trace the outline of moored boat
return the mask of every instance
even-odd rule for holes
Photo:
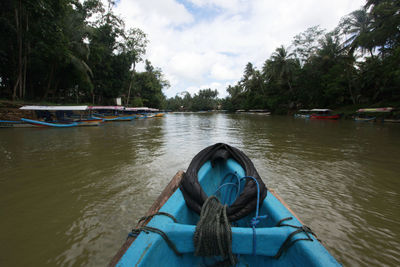
[[[374,122],[376,121],[376,117],[372,117],[368,116],[368,117],[357,116],[353,118],[355,119],[353,120],[360,122]]]
[[[102,119],[90,118],[92,119],[85,119],[77,120],[78,126],[98,126],[103,122],[105,121]]]
[[[33,119],[21,118],[21,121],[27,124],[39,127],[56,127],[61,128],[81,126],[98,126],[103,120],[101,119],[93,118],[87,114],[89,110],[88,106],[24,106],[19,109],[24,110],[30,110],[36,112],[37,119]],[[73,111],[81,113],[79,114],[74,114]]]
[[[204,149],[194,157],[186,172],[179,172],[165,189],[146,215],[140,220],[138,225],[130,234],[126,242],[111,262],[110,266],[159,266],[162,261],[162,266],[217,266],[221,264],[236,266],[340,266],[333,256],[322,246],[310,228],[306,227],[274,192],[267,189],[249,158],[238,149],[219,143]]]
[[[161,113],[160,114],[158,109],[157,109],[145,107],[126,107],[124,111],[127,114],[131,114],[135,115],[135,118],[138,119],[148,118],[155,117],[161,117],[165,114]]]
[[[98,119],[103,119],[104,122],[121,121],[130,121],[134,119],[134,116],[130,115],[127,115],[123,114],[125,107],[121,106],[89,106],[89,110],[93,111],[92,117]]]
[[[271,115],[271,112],[269,110],[263,109],[252,109],[248,111],[248,113],[253,114],[261,115],[265,115],[267,116]]]
[[[54,122],[48,122],[37,120],[28,119],[22,118],[21,120],[32,125],[42,127],[55,127],[62,128],[71,127],[75,127],[79,125],[77,122],[66,123]]]
[[[354,115],[354,120],[357,121],[365,121],[392,122],[400,122],[400,115],[396,109],[392,107],[385,107],[383,108],[364,108],[357,110],[355,117]]]
[[[155,113],[154,117],[162,117],[166,114],[163,112],[157,112],[159,113]]]
[[[300,109],[297,113],[294,114],[294,117],[297,118],[310,118],[311,112],[311,110],[304,109]]]
[[[311,112],[310,119],[327,120],[336,120],[340,118],[340,115],[338,114],[333,114],[331,109],[313,109],[309,112]]]
[[[361,109],[357,110],[355,117],[354,115],[354,120],[358,122],[374,122],[376,121],[376,117],[375,115],[371,115],[371,110],[368,111],[367,109]]]

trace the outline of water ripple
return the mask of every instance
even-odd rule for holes
[[[258,171],[268,187],[275,189],[306,224],[314,230],[330,252],[346,266],[400,266],[400,221],[400,181],[398,177],[400,162],[400,126],[390,125],[355,124],[349,121],[331,122],[296,120],[291,118],[275,116],[268,117],[239,114],[210,114],[169,114],[163,119],[138,120],[130,123],[110,123],[100,127],[58,130],[25,129],[9,131],[0,131],[0,214],[0,235],[8,246],[0,245],[1,256],[5,266],[15,265],[60,266],[91,266],[106,265],[125,239],[128,232],[150,206],[177,171],[186,169],[194,155],[205,147],[218,142],[228,143],[244,151],[253,161]],[[20,258],[19,251],[25,251],[25,256]]]

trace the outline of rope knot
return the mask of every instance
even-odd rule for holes
[[[261,219],[266,219],[267,217],[267,215],[264,215],[260,216],[256,216],[252,218],[250,223],[252,227],[256,227],[258,223],[259,223]]]

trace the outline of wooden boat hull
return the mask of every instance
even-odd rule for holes
[[[99,126],[103,121],[103,119],[83,119],[85,120],[80,120],[76,121],[78,124],[78,126]]]
[[[183,172],[176,175],[147,214],[147,216],[157,211],[169,213],[175,217],[178,223],[173,222],[171,218],[164,216],[156,216],[147,222],[147,226],[158,228],[164,232],[182,255],[178,257],[159,234],[150,232],[146,233],[142,232],[136,237],[129,237],[125,244],[111,262],[109,266],[160,266],[161,261],[163,266],[202,266],[205,262],[209,265],[215,264],[215,260],[196,256],[194,254],[193,238],[196,225],[199,219],[198,214],[189,209],[185,202],[182,192],[178,187]],[[253,252],[253,229],[247,226],[254,214],[248,216],[236,222],[238,227],[232,227],[232,253],[239,255],[239,263],[235,266],[341,266],[329,253],[313,235],[312,241],[304,240],[296,242],[290,247],[278,258],[274,258],[284,242],[294,231],[292,227],[285,226],[277,227],[278,222],[284,218],[293,217],[286,223],[299,227],[303,226],[300,220],[269,190],[260,210],[260,215],[267,215],[267,219],[261,220],[256,229],[256,237],[255,256]],[[225,164],[212,167],[209,160],[198,171],[199,181],[203,189],[208,196],[213,195],[223,179],[228,173],[235,173],[241,177],[246,176],[243,169],[234,159],[228,159]],[[307,238],[306,233],[298,233],[295,239]]]
[[[118,117],[117,121],[131,121],[136,117],[134,116],[122,116]]]
[[[318,115],[312,114],[311,116],[310,114],[310,119],[323,120],[338,120],[340,117],[341,116],[337,114],[335,115]]]
[[[306,114],[294,114],[294,117],[297,118],[303,118],[307,119],[310,118],[310,115]]]
[[[21,120],[27,123],[31,124],[35,126],[42,127],[54,127],[58,128],[75,127],[80,125],[76,122],[68,123],[57,123],[40,121],[28,119],[22,118]]]
[[[361,117],[355,117],[354,120],[358,122],[372,122],[376,121],[376,117],[363,118]]]
[[[101,119],[105,122],[120,121],[131,121],[136,117],[134,116],[106,116],[102,117],[94,116],[92,117],[96,119]]]
[[[394,123],[400,123],[400,119],[384,119],[383,121],[385,122]]]

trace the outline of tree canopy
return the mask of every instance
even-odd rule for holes
[[[101,0],[88,0],[84,1],[72,0],[43,0],[39,1],[27,0],[0,1],[0,30],[2,42],[0,42],[0,97],[16,100],[43,101],[69,103],[74,102],[78,103],[111,104],[116,97],[123,97],[126,103],[134,103],[141,102],[153,107],[161,108],[165,103],[165,97],[161,89],[169,84],[163,77],[161,69],[152,67],[141,73],[136,72],[136,64],[144,60],[148,41],[146,34],[138,28],[126,28],[123,20],[113,13],[114,1],[108,0],[106,7]]]
[[[292,109],[322,107],[334,108],[346,105],[379,105],[379,103],[400,103],[400,30],[400,2],[389,0],[368,0],[363,8],[355,11],[344,17],[333,31],[327,32],[318,26],[312,27],[294,37],[291,46],[287,48],[283,46],[277,48],[265,62],[260,71],[250,63],[246,65],[243,76],[236,84],[227,88],[228,96],[223,102],[222,108],[232,110],[258,108],[269,109],[278,113],[285,113]]]

